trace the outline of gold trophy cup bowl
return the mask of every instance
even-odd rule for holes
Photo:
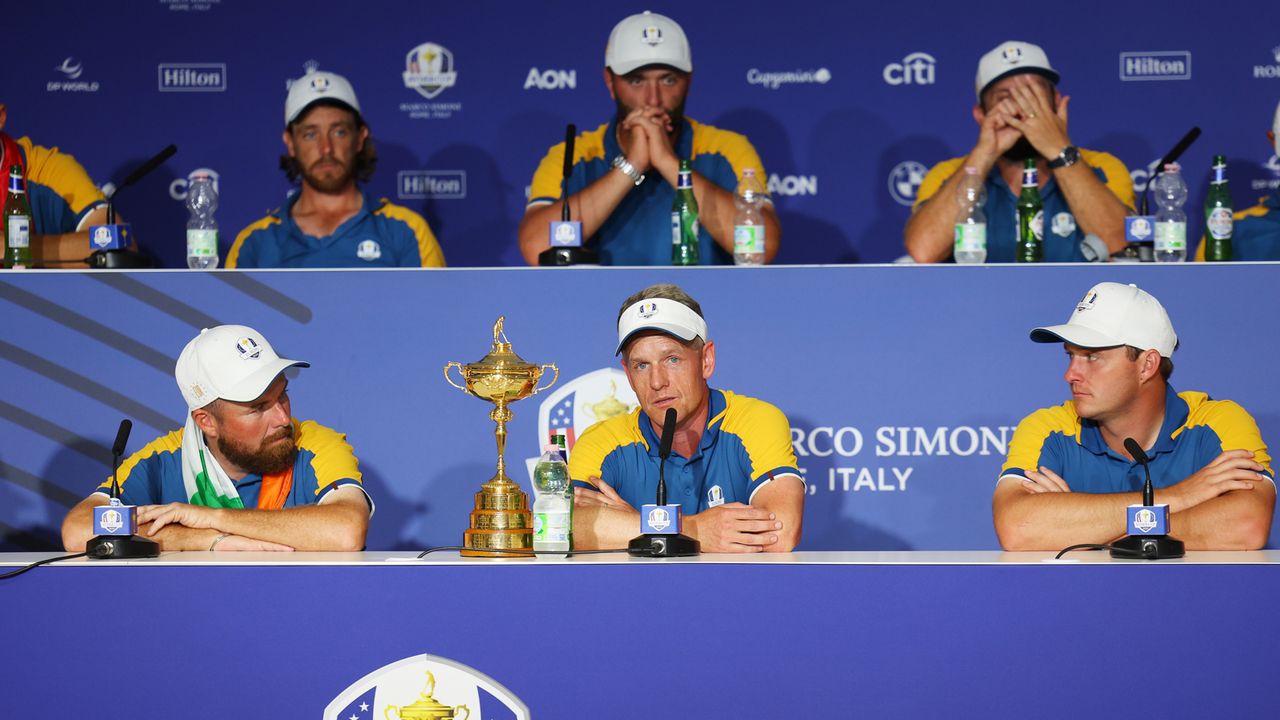
[[[420,693],[417,701],[409,705],[399,707],[391,705],[386,706],[384,710],[384,720],[469,720],[470,710],[465,704],[453,707],[441,703],[433,697],[435,685],[434,675],[428,671],[426,689]]]
[[[496,424],[495,434],[498,452],[496,473],[475,496],[475,507],[471,513],[469,526],[464,535],[462,556],[474,557],[509,557],[532,553],[532,521],[527,495],[505,473],[506,423],[513,417],[509,404],[536,394],[551,387],[558,379],[558,368],[553,364],[538,365],[526,362],[514,352],[503,331],[505,317],[499,317],[493,328],[493,347],[485,357],[474,363],[449,362],[444,367],[445,380],[452,386],[494,404],[489,416]],[[537,385],[548,368],[554,372],[551,382],[541,386]],[[456,383],[449,373],[454,367],[463,383]]]

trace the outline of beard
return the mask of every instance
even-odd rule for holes
[[[1025,137],[1019,137],[1011,147],[1003,153],[1002,157],[1007,160],[1016,163],[1023,163],[1028,159],[1036,159],[1040,157],[1038,152]]]
[[[672,132],[668,134],[673,138],[678,137],[681,133],[684,117],[685,102],[683,100],[677,107],[668,113],[672,126]],[[616,120],[616,124],[621,124],[627,116],[637,108],[629,107],[623,104],[621,101],[615,100],[616,112],[615,116]]]
[[[350,164],[345,164],[333,157],[326,157],[317,161],[308,168],[302,168],[301,172],[304,182],[316,190],[325,193],[333,193],[345,189],[355,179],[355,166],[354,159]],[[317,168],[322,164],[327,165],[324,169],[331,174],[321,175]],[[335,169],[338,170],[337,174],[332,174]]]
[[[219,451],[227,461],[247,472],[260,475],[266,475],[281,472],[294,463],[298,451],[291,426],[265,439],[256,448],[226,437],[218,437],[215,441]]]

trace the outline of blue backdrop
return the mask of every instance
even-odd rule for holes
[[[493,475],[495,452],[490,406],[447,385],[441,371],[447,361],[476,362],[490,349],[492,323],[502,314],[515,351],[532,363],[558,363],[561,378],[549,392],[514,404],[507,454],[511,475],[529,487],[525,461],[536,456],[553,412],[570,403],[576,432],[632,400],[613,354],[617,306],[628,294],[656,281],[677,281],[702,303],[719,353],[712,384],[771,401],[788,413],[795,449],[809,487],[802,550],[995,549],[989,501],[1013,426],[1031,410],[1068,400],[1061,347],[1030,343],[1030,327],[1064,322],[1085,290],[1100,280],[1135,282],[1164,300],[1182,340],[1172,384],[1239,401],[1257,418],[1265,440],[1280,437],[1280,383],[1271,367],[1280,297],[1272,291],[1275,265],[814,267],[568,270],[506,269],[480,270],[6,273],[0,280],[0,378],[0,549],[56,548],[61,517],[107,475],[111,440],[122,416],[135,421],[131,450],[182,424],[184,406],[171,374],[175,357],[199,328],[223,322],[248,323],[263,332],[283,355],[312,362],[291,384],[294,413],[348,433],[377,506],[367,544],[372,551],[459,544],[478,485]]]
[[[519,265],[514,239],[533,169],[570,121],[587,130],[605,121],[612,107],[600,77],[606,36],[617,19],[646,7],[566,0],[533,4],[384,1],[356,6],[340,0],[257,2],[249,0],[49,0],[14,5],[6,10],[5,76],[0,101],[9,103],[9,133],[72,152],[100,184],[120,177],[171,141],[181,149],[162,169],[120,198],[120,212],[134,222],[140,241],[168,267],[183,266],[186,179],[194,169],[211,169],[219,176],[223,254],[239,230],[282,202],[289,187],[277,166],[286,82],[311,66],[347,74],[358,92],[382,158],[370,188],[422,212],[438,234],[451,266]],[[1061,6],[983,2],[854,4],[744,0],[732,3],[654,1],[647,8],[675,16],[692,40],[695,68],[688,115],[750,136],[762,155],[785,232],[779,263],[882,262],[901,255],[901,229],[923,169],[942,159],[965,154],[977,138],[970,112],[977,58],[1002,40],[1021,39],[1042,44],[1063,76],[1062,90],[1071,96],[1070,131],[1078,145],[1113,152],[1131,168],[1141,188],[1153,163],[1193,124],[1205,133],[1183,160],[1191,191],[1190,234],[1199,238],[1210,155],[1226,153],[1237,207],[1249,206],[1280,181],[1280,165],[1264,137],[1280,94],[1280,35],[1258,2],[1158,4],[1087,1]],[[429,41],[446,49],[457,82],[427,98],[403,82],[408,51]],[[1125,71],[1128,59],[1156,73]]]

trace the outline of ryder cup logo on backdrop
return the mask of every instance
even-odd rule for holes
[[[911,52],[899,63],[891,63],[885,66],[882,75],[886,83],[893,86],[906,85],[930,85],[935,83],[935,58],[928,53],[920,52]]]
[[[462,663],[436,655],[422,654],[391,663],[368,674],[344,690],[328,704],[323,713],[323,720],[381,720],[395,718],[450,718],[454,720],[530,720],[530,710],[515,694],[491,677]]]
[[[397,191],[399,199],[466,199],[466,170],[410,170],[397,172]]]
[[[928,170],[921,164],[915,161],[902,161],[891,170],[888,180],[888,185],[891,197],[898,203],[905,206],[910,206],[914,203],[917,192]]]
[[[599,369],[569,380],[548,396],[539,406],[537,441],[530,446],[538,452],[548,441],[552,432],[557,430],[565,432],[570,457],[577,438],[590,426],[616,416],[632,412],[639,404],[622,369],[612,367]],[[530,479],[539,456],[526,459]]]
[[[186,178],[177,178],[170,184],[169,189],[171,198],[177,201],[185,201],[187,197],[188,184],[199,175],[207,175],[211,179],[215,192],[219,191],[219,176],[216,171],[206,168],[197,168],[189,173]]]
[[[80,79],[84,71],[83,63],[74,57],[69,56],[53,69],[63,76],[63,80],[50,81],[46,83],[46,92],[97,92],[100,88],[100,84],[96,81],[85,81]]]
[[[813,70],[769,71],[752,68],[747,71],[746,77],[748,84],[761,86],[771,90],[778,90],[782,85],[799,84],[815,84],[824,85],[832,79],[832,72],[824,66]]]
[[[452,53],[442,46],[428,41],[412,49],[406,55],[405,70],[402,76],[406,87],[414,90],[427,99],[433,99],[445,90],[454,86],[457,80],[457,73],[454,68],[454,61]]]
[[[527,75],[522,89],[527,90],[534,89],[545,90],[576,89],[576,70],[562,70],[548,69],[544,71],[540,70],[536,67],[531,67]]]
[[[1256,79],[1275,79],[1280,78],[1280,44],[1271,49],[1271,54],[1274,59],[1274,64],[1254,65],[1253,72],[1252,78]]]
[[[1121,52],[1119,56],[1120,80],[1125,81],[1175,80],[1191,80],[1191,53],[1187,51],[1153,51],[1151,52]]]
[[[158,91],[163,92],[225,92],[227,88],[227,67],[225,63],[159,63],[158,68]]]

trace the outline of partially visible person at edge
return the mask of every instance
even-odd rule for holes
[[[733,264],[734,193],[745,169],[753,168],[762,183],[767,176],[756,151],[745,136],[695,121],[684,114],[693,74],[690,45],[682,28],[671,18],[646,11],[623,19],[611,31],[605,54],[604,82],[615,105],[615,117],[593,130],[575,137],[572,172],[567,184],[572,219],[581,221],[583,234],[604,265],[671,265],[671,215],[682,158],[691,160],[693,188],[699,211],[699,257],[701,264]],[[533,176],[527,209],[518,229],[519,247],[526,262],[536,266],[539,253],[549,248],[549,222],[561,219],[564,142],[551,147]],[[781,225],[766,193],[763,210],[766,262],[772,262],[779,249]]]
[[[427,222],[414,211],[368,194],[359,186],[374,173],[376,158],[372,137],[351,84],[343,76],[327,72],[312,72],[292,82],[286,101],[283,140],[288,154],[281,157],[281,166],[291,183],[300,183],[300,189],[280,208],[242,230],[228,253],[226,268],[444,267],[446,259]]]
[[[1231,244],[1233,261],[1280,261],[1280,183],[1269,194],[1259,199],[1255,206],[1234,213]],[[1280,103],[1278,103],[1273,120],[1273,129],[1267,132],[1268,144],[1275,153],[1276,162],[1280,162]],[[1206,243],[1203,236],[1195,254],[1195,260],[1202,262],[1205,258]]]

